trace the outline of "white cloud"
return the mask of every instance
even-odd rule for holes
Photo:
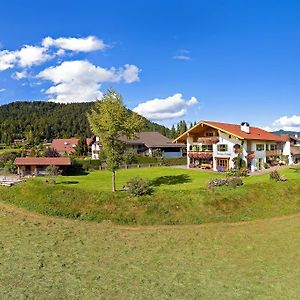
[[[28,75],[27,70],[22,70],[24,71],[16,72],[11,76],[15,79],[18,80],[19,80],[23,79],[27,77],[28,77]]]
[[[188,100],[184,100],[182,93],[177,93],[172,96],[163,99],[157,98],[149,100],[145,102],[141,103],[136,107],[132,110],[137,113],[151,120],[159,120],[176,118],[184,116],[187,112],[187,108],[198,103],[198,100],[194,97],[192,97]]]
[[[52,46],[66,50],[76,51],[81,52],[89,52],[98,50],[102,50],[108,47],[102,40],[94,36],[87,36],[89,37],[81,38],[68,37],[70,38],[61,37],[56,39],[50,38],[52,37],[47,37],[43,39],[42,44],[44,47],[48,48]]]
[[[275,125],[285,127],[299,127],[300,130],[300,116],[294,115],[292,116],[285,116],[281,117],[274,122],[273,125]]]
[[[10,51],[6,50],[0,51],[0,71],[3,71],[14,67],[17,65],[24,68],[25,67],[30,67],[33,65],[38,65],[52,58],[54,56],[49,55],[46,51],[48,50],[46,48],[27,45],[26,45],[24,47],[19,50],[14,51]]]
[[[40,65],[45,62],[56,57],[61,57],[66,55],[66,51],[83,52],[89,52],[98,50],[102,50],[108,47],[102,40],[94,36],[88,36],[84,38],[76,38],[70,37],[68,38],[62,37],[55,39],[48,37],[44,38],[41,46],[25,45],[20,49],[9,51],[11,50],[4,50],[0,51],[0,71],[2,71],[13,68],[17,66],[24,68],[28,68],[34,65]],[[132,75],[130,74],[130,70],[128,70],[128,83],[131,80],[136,81],[136,79],[130,79]],[[57,48],[59,49],[53,49],[53,47]]]
[[[94,65],[87,61],[67,61],[55,67],[50,67],[44,70],[37,75],[37,78],[39,78],[52,81],[54,85],[45,92],[52,97],[49,101],[64,102],[62,103],[75,102],[81,102],[94,101],[102,97],[102,92],[100,91],[101,83],[106,82],[117,82],[123,80],[127,83],[131,83],[139,80],[138,74],[140,69],[134,65],[127,65],[123,68],[118,69],[114,68],[107,69]]]
[[[132,83],[140,80],[138,75],[142,71],[135,65],[125,64],[125,68],[122,75],[126,83]]]
[[[269,131],[277,131],[281,129],[287,131],[296,131],[300,132],[300,116],[296,115],[292,115],[294,116],[283,116],[274,121],[271,126],[269,126],[263,127],[264,130]]]
[[[189,60],[192,58],[190,56],[184,55],[177,55],[173,56],[174,59],[179,60]]]
[[[38,47],[27,45],[26,46],[15,52],[18,60],[18,64],[22,67],[30,67],[33,65],[38,65],[52,58],[52,56],[46,53],[46,49],[42,47]]]
[[[8,69],[13,68],[16,61],[16,57],[14,52],[11,52],[7,50],[2,50],[4,51],[0,51],[0,71],[3,71]]]
[[[3,92],[7,90],[4,88],[0,88],[0,92]]]

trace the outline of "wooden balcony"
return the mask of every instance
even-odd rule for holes
[[[209,159],[213,157],[213,151],[190,151],[189,150],[188,155],[190,158],[199,159]]]
[[[282,150],[268,150],[270,151],[266,151],[266,155],[267,157],[276,156],[281,156],[282,154]]]

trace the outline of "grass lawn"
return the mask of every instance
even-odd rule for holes
[[[193,299],[299,299],[300,289],[299,283],[300,273],[300,215],[254,221],[249,223],[172,226],[142,226],[129,227],[54,218],[26,212],[0,203],[0,299]]]
[[[288,182],[274,182],[269,180],[269,175],[253,176],[244,179],[244,185],[235,189],[227,187],[217,188],[211,191],[207,187],[207,182],[220,174],[166,167],[154,168],[120,170],[117,174],[117,183],[119,190],[126,183],[128,179],[137,175],[151,180],[155,188],[154,194],[150,196],[134,197],[125,192],[111,193],[111,174],[107,171],[94,171],[87,175],[64,177],[58,177],[58,184],[54,185],[44,183],[45,179],[40,177],[10,188],[0,187],[0,200],[33,211],[49,215],[101,222],[107,220],[117,224],[149,225],[158,224],[199,224],[211,222],[228,222],[245,221],[263,218],[286,215],[300,212],[300,173],[292,169],[287,169],[280,171],[288,177]]]

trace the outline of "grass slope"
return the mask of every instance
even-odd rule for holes
[[[207,188],[207,182],[211,179],[220,175],[207,172],[200,172],[175,168],[162,167],[160,168],[122,170],[117,173],[118,187],[121,188],[129,178],[137,175],[149,178],[155,187],[155,192],[152,196],[138,197],[132,197],[126,192],[111,193],[111,174],[106,171],[96,171],[84,176],[60,177],[56,185],[45,184],[43,178],[38,178],[17,186],[9,188],[0,187],[0,200],[34,211],[49,215],[101,222],[105,220],[109,220],[117,224],[138,224],[142,225],[161,224],[198,224],[210,222],[230,222],[243,221],[285,215],[300,212],[300,173],[290,169],[281,171],[289,178],[288,182],[273,182],[269,180],[269,176],[265,175],[245,178],[245,185],[236,189],[225,187],[216,189],[212,191]]]
[[[183,299],[299,299],[300,257],[300,215],[274,219],[269,219],[239,224],[220,224],[180,226],[124,227],[51,218],[21,211],[0,203],[0,299],[7,299]]]

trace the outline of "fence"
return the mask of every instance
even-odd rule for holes
[[[142,168],[148,168],[162,166],[162,164],[160,163],[150,163],[148,164],[138,164],[122,165],[121,164],[120,169],[125,169]],[[105,170],[107,169],[105,165],[102,165],[98,167],[100,168],[92,167],[88,168],[90,169],[98,170]]]

